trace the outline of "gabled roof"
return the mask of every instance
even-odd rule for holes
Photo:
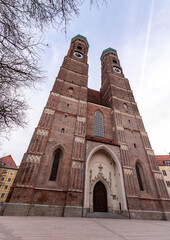
[[[100,104],[100,92],[92,89],[88,88],[88,94],[87,98],[88,102],[97,103],[95,104]]]
[[[159,166],[165,166],[164,160],[165,161],[170,161],[170,155],[155,155],[157,161]]]
[[[0,168],[3,167],[3,168],[18,169],[11,155],[10,155],[0,158]]]

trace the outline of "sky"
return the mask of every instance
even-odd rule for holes
[[[69,25],[67,35],[62,31],[51,28],[46,30],[43,36],[44,40],[49,46],[45,48],[41,55],[40,61],[44,67],[46,74],[46,78],[44,82],[39,85],[34,89],[26,90],[25,95],[30,108],[27,112],[27,118],[28,124],[26,128],[19,128],[14,131],[6,138],[0,138],[0,157],[11,154],[17,165],[19,165],[25,152],[26,152],[35,128],[36,128],[45,105],[64,57],[69,49],[71,38],[78,34],[80,34],[86,37],[90,45],[88,54],[89,74],[88,87],[96,90],[100,90],[101,82],[101,68],[100,57],[103,50],[109,47],[116,49],[125,77],[129,79],[130,84],[147,132],[153,149],[156,155],[167,155],[170,151],[170,52],[170,0],[108,0],[106,5],[101,3],[99,8],[94,5],[90,7],[90,1],[86,1],[80,8],[80,16],[72,20]]]

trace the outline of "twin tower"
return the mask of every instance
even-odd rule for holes
[[[34,133],[27,151],[24,155],[17,177],[9,195],[4,211],[4,215],[36,215],[59,216],[85,216],[94,212],[108,212],[120,214],[128,218],[151,219],[170,219],[170,200],[160,171],[146,131],[127,78],[125,78],[115,49],[108,48],[101,54],[101,88],[99,92],[88,88],[88,70],[87,57],[89,45],[87,39],[79,34],[71,39],[70,47],[61,67],[37,127]]]

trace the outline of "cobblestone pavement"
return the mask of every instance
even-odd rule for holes
[[[73,218],[44,217],[24,217],[0,216],[0,240],[54,240],[58,239],[63,240],[79,240],[77,239],[86,240],[151,240],[170,240],[170,222],[162,221],[135,220],[119,219],[107,219]]]

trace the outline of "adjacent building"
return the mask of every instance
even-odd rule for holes
[[[159,168],[133,94],[128,80],[124,75],[116,50],[112,48],[105,49],[101,55],[101,89],[98,91],[88,88],[88,53],[89,45],[85,36],[78,35],[72,38],[70,47],[61,67],[37,127],[34,132],[27,151],[24,155],[20,168],[4,209],[4,215],[37,215],[60,216],[85,216],[93,212],[108,212],[120,214],[130,218],[149,219],[170,219],[170,199],[161,172]]]
[[[160,170],[162,172],[164,181],[169,195],[170,197],[170,155],[156,155],[157,162]]]
[[[8,194],[16,176],[18,169],[11,155],[10,155],[0,158],[0,202],[5,202],[7,198]]]

